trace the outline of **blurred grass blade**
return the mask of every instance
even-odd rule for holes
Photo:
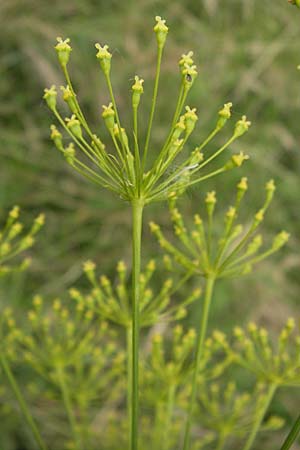
[[[289,450],[297,438],[300,433],[300,415],[299,415],[296,421],[293,426],[293,427],[282,446],[280,450]]]

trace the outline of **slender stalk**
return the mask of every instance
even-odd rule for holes
[[[120,135],[121,144],[122,148],[122,150],[126,155],[125,143],[124,145],[121,129],[121,125],[117,107],[115,99],[111,82],[110,77],[111,76],[107,75],[105,76],[109,92],[111,99],[116,117],[116,119]]]
[[[220,432],[218,440],[216,449],[214,450],[223,450],[225,444],[226,436],[224,433],[225,432]]]
[[[126,332],[126,336],[127,358],[127,409],[129,429],[129,444],[128,446],[129,450],[131,450],[132,443],[131,440],[132,415],[131,401],[132,397],[132,324],[131,324],[127,327]]]
[[[48,450],[41,436],[29,409],[16,381],[16,380],[11,370],[7,360],[3,354],[1,354],[0,357],[1,364],[12,390],[14,393],[19,405],[21,410],[28,425],[31,430],[36,442],[41,450]]]
[[[146,138],[143,156],[143,161],[142,166],[144,169],[145,165],[148,151],[151,133],[154,115],[156,105],[158,89],[160,74],[161,62],[163,50],[163,47],[159,46],[158,45],[157,62],[156,73],[153,94],[151,108],[150,112],[150,116],[148,124],[148,128]]]
[[[153,427],[153,441],[152,448],[155,449],[160,449],[161,441],[163,433],[163,422],[162,418],[164,413],[164,405],[162,400],[161,399],[160,401],[158,396],[157,399],[155,409],[155,419]]]
[[[268,391],[265,397],[264,402],[260,410],[257,415],[253,425],[252,429],[248,438],[242,450],[249,450],[251,449],[256,437],[263,420],[267,410],[274,396],[277,389],[277,385],[273,383],[269,386],[269,387]]]
[[[300,415],[299,415],[296,421],[293,426],[293,427],[283,444],[280,450],[289,450],[297,438],[300,432]]]
[[[208,319],[215,279],[213,275],[209,275],[206,282],[205,295],[200,328],[198,332],[197,340],[195,368],[193,373],[192,388],[191,399],[190,399],[188,412],[186,420],[185,429],[183,450],[188,450],[190,447],[190,434],[192,422],[192,418],[197,395],[197,382],[200,369],[202,356],[203,352],[207,329]]]
[[[132,303],[132,380],[131,403],[131,450],[138,450],[138,429],[139,407],[139,336],[139,312],[140,290],[141,253],[142,218],[144,203],[142,199],[133,199],[132,202],[132,296],[133,294]]]
[[[166,413],[166,418],[164,428],[164,432],[161,446],[161,450],[169,450],[170,442],[170,430],[172,422],[173,411],[174,407],[175,394],[176,390],[176,386],[175,384],[171,384],[168,391],[168,395]]]
[[[71,429],[77,450],[83,450],[83,446],[81,440],[80,434],[79,433],[75,415],[73,409],[71,399],[69,393],[68,387],[65,381],[64,374],[61,367],[57,367],[56,371],[62,395],[63,400],[67,414]]]
[[[133,107],[133,123],[134,143],[134,149],[135,167],[136,175],[138,179],[138,185],[137,183],[138,189],[138,193],[140,193],[140,186],[142,179],[137,174],[141,174],[140,165],[140,155],[139,151],[138,134],[138,122],[137,107]]]

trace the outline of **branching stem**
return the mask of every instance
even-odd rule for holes
[[[264,402],[260,410],[256,416],[256,420],[254,422],[252,429],[248,438],[242,450],[250,450],[252,447],[258,432],[263,420],[267,410],[274,396],[278,386],[274,383],[272,383],[269,387],[268,391],[265,397]]]
[[[215,280],[214,275],[209,275],[206,282],[205,295],[200,327],[198,331],[197,341],[196,346],[196,359],[193,374],[192,386],[192,390],[185,427],[184,441],[183,450],[188,450],[190,447],[190,436],[192,421],[193,414],[197,396],[197,383],[201,365],[204,346],[206,336],[209,313],[213,291]]]

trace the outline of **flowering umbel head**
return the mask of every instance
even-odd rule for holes
[[[32,247],[35,241],[35,236],[43,226],[45,221],[44,213],[37,216],[29,230],[24,232],[24,225],[19,221],[20,209],[17,205],[11,209],[8,215],[5,226],[0,232],[0,276],[7,274],[9,272],[26,270],[30,263],[30,259],[26,258],[20,263],[14,266],[10,264],[11,259],[22,253],[31,247]]]
[[[90,309],[95,314],[99,314],[104,319],[122,326],[126,328],[131,326],[132,317],[130,300],[130,287],[127,267],[124,261],[119,261],[116,271],[117,273],[116,282],[113,283],[107,276],[96,277],[96,264],[92,261],[88,261],[83,264],[83,269],[91,285],[91,292],[85,296],[75,289],[70,289],[70,295],[76,302],[79,307]],[[155,260],[150,260],[143,271],[140,276],[141,290],[140,317],[140,322],[142,327],[149,327],[161,320],[165,322],[172,322],[186,317],[186,307],[200,296],[201,292],[199,289],[194,290],[183,302],[174,307],[170,307],[171,295],[171,291],[174,292],[173,284],[171,279],[167,279],[162,285],[158,292],[154,292],[150,287],[149,284],[156,271],[156,265]]]
[[[194,222],[194,229],[189,232],[178,209],[174,200],[170,201],[170,209],[175,233],[183,245],[183,248],[173,245],[166,239],[159,226],[155,224],[150,225],[152,231],[158,239],[160,245],[173,259],[187,270],[206,276],[210,275],[216,278],[231,277],[248,273],[259,262],[278,250],[287,243],[289,236],[288,232],[283,231],[278,234],[268,248],[261,252],[261,247],[263,243],[262,236],[257,231],[271,202],[275,186],[274,181],[270,180],[266,185],[266,191],[265,200],[261,208],[254,214],[247,231],[243,231],[245,227],[237,222],[241,202],[248,187],[246,178],[242,178],[238,185],[234,204],[228,208],[225,214],[223,234],[219,235],[215,230],[213,218],[217,200],[215,190],[206,194],[205,203],[207,214],[207,220],[202,219],[199,214],[195,215]]]
[[[73,168],[90,181],[111,190],[120,197],[129,201],[139,198],[144,204],[168,199],[170,194],[180,195],[190,186],[239,166],[248,158],[242,154],[228,156],[228,162],[212,172],[207,171],[207,165],[229,147],[232,142],[244,134],[248,129],[250,124],[245,117],[238,121],[230,139],[213,154],[206,157],[204,149],[224,126],[231,116],[230,108],[232,104],[228,103],[219,111],[217,123],[213,130],[205,140],[192,149],[185,150],[189,144],[189,137],[196,127],[198,116],[195,108],[190,108],[186,103],[187,96],[197,76],[197,69],[194,63],[192,50],[182,55],[179,62],[181,82],[178,98],[169,132],[156,153],[157,142],[152,150],[151,136],[155,115],[156,104],[158,99],[160,72],[162,52],[168,33],[168,27],[165,20],[157,15],[154,30],[158,46],[157,67],[145,145],[140,141],[138,109],[144,90],[144,80],[135,75],[132,91],[133,130],[126,130],[121,120],[110,76],[112,55],[107,45],[96,44],[97,54],[109,93],[110,101],[108,105],[103,107],[102,115],[111,140],[111,145],[103,143],[103,139],[92,130],[81,108],[68,71],[67,64],[72,50],[69,39],[58,38],[58,42],[55,48],[66,79],[66,85],[61,87],[62,97],[69,108],[72,116],[64,120],[57,107],[57,92],[55,86],[45,90],[44,98],[48,106],[55,116],[62,130],[51,127],[51,138]],[[74,145],[64,148],[64,137],[62,131],[66,132],[72,139]],[[153,164],[149,168],[148,149],[151,150]],[[180,154],[182,159],[178,164],[175,160]]]

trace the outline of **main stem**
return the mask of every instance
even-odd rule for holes
[[[277,385],[275,384],[271,384],[266,395],[264,402],[261,409],[257,415],[250,434],[242,450],[250,450],[254,442],[256,437],[267,410],[272,400],[277,389]]]
[[[203,307],[201,322],[200,327],[197,338],[196,359],[195,366],[193,374],[192,387],[191,399],[190,399],[188,412],[185,426],[184,443],[183,450],[189,450],[190,446],[190,434],[192,422],[192,418],[196,400],[197,394],[197,383],[202,357],[207,330],[208,319],[210,307],[212,296],[215,280],[214,276],[208,276],[206,283],[204,304]]]
[[[140,291],[141,252],[142,217],[144,204],[141,199],[133,199],[132,202],[132,379],[131,402],[131,450],[138,450],[138,428],[139,406],[139,313]]]
[[[132,324],[130,324],[127,329],[126,332],[127,359],[127,406],[128,422],[129,436],[128,449],[131,450],[132,446],[131,437],[132,430],[131,432],[132,422],[132,403],[131,405],[132,399],[132,339],[133,341],[132,334]]]
[[[37,444],[40,450],[48,450],[41,436],[33,418],[22,395],[18,385],[16,381],[8,363],[4,355],[1,355],[0,358],[1,364],[4,372],[19,404],[21,410],[28,425],[31,430]]]

